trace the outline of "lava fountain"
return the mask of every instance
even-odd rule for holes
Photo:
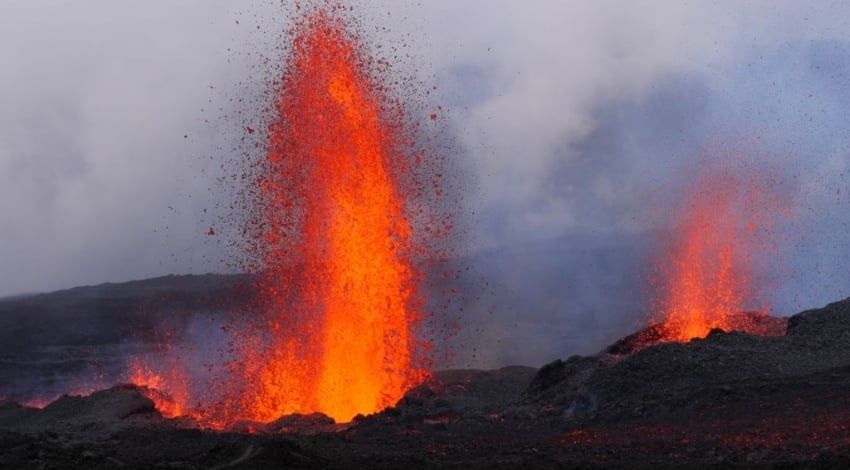
[[[244,379],[255,386],[245,390],[240,402],[250,418],[265,422],[288,413],[322,412],[338,421],[348,421],[356,415],[375,412],[394,404],[425,375],[416,364],[417,352],[415,288],[419,275],[409,257],[413,250],[413,229],[405,213],[407,164],[405,148],[407,141],[401,108],[368,73],[370,63],[341,20],[320,11],[296,28],[289,62],[276,101],[276,118],[269,127],[268,154],[256,187],[262,222],[253,246],[262,266],[258,289],[271,333],[260,364],[246,369]]]
[[[433,213],[420,199],[426,186],[439,196],[442,190],[423,160],[423,151],[413,151],[417,126],[408,122],[404,106],[377,77],[388,74],[386,61],[371,59],[334,10],[313,12],[293,28],[291,47],[269,120],[266,152],[259,161],[246,162],[246,173],[254,176],[248,192],[253,207],[244,231],[249,241],[247,270],[252,274],[255,301],[223,328],[230,338],[220,354],[224,359],[212,365],[178,355],[172,364],[149,360],[129,364],[129,381],[165,393],[148,393],[164,415],[190,415],[208,427],[225,428],[242,421],[269,422],[288,414],[321,412],[341,422],[394,405],[411,388],[427,378],[427,343],[420,338],[421,306],[418,291],[428,247],[441,233],[420,220]],[[208,378],[198,383],[189,378],[208,368]]]
[[[712,329],[741,330],[759,334],[771,334],[772,323],[764,319],[768,309],[760,303],[760,287],[756,281],[761,278],[762,256],[776,246],[772,229],[778,218],[786,214],[769,178],[749,172],[735,172],[727,169],[706,171],[687,188],[677,211],[679,220],[673,231],[672,238],[657,267],[656,279],[661,294],[654,309],[660,313],[662,328],[661,336],[667,341],[685,341],[706,336]]]

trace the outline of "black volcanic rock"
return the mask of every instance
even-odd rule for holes
[[[220,468],[648,468],[809,468],[819,466],[843,469],[850,457],[850,299],[790,317],[785,336],[762,336],[713,330],[706,338],[685,343],[660,343],[640,331],[597,355],[569,357],[540,368],[510,367],[494,370],[454,370],[437,372],[432,379],[408,392],[393,408],[340,425],[320,414],[287,416],[269,424],[245,423],[245,428],[220,431],[201,429],[189,419],[164,420],[136,386],[118,386],[83,397],[63,397],[40,410],[0,400],[0,468]],[[786,327],[767,317],[762,324],[769,328]]]
[[[431,379],[407,392],[395,406],[370,416],[362,416],[355,418],[351,431],[357,433],[386,432],[386,428],[401,426],[409,427],[428,426],[442,426],[447,424],[471,420],[475,421],[500,419],[525,414],[522,392],[537,369],[521,366],[509,366],[494,370],[453,370],[437,371]]]
[[[222,318],[248,304],[248,276],[208,274],[202,275],[168,276],[130,282],[80,287],[51,293],[0,298],[0,396],[19,401],[48,397],[70,392],[79,377],[112,377],[118,382],[128,356],[156,348],[166,335],[172,340],[180,340],[189,325],[201,316],[206,320],[212,317]]]
[[[89,432],[107,433],[143,422],[147,424],[162,421],[161,417],[154,407],[154,403],[143,394],[138,387],[131,385],[119,385],[109,389],[98,391],[86,396],[63,396],[40,409],[25,407],[11,403],[0,406],[0,429],[19,431],[38,431]]]
[[[637,417],[660,416],[717,405],[729,396],[731,391],[740,394],[757,394],[759,389],[780,387],[782,383],[812,380],[823,374],[842,374],[850,365],[850,299],[801,313],[788,319],[787,335],[781,336],[756,336],[741,332],[712,331],[705,339],[696,339],[686,343],[639,344],[648,335],[645,330],[625,338],[597,356],[575,357],[565,361],[557,361],[542,368],[531,382],[525,393],[527,399],[545,408],[567,415],[572,406],[591,397],[597,405],[593,415],[598,420],[618,420]],[[629,350],[636,351],[629,355],[611,355]]]
[[[759,336],[782,336],[786,333],[788,321],[786,318],[771,316],[757,312],[742,312],[728,318],[729,331],[740,331]],[[663,324],[654,323],[638,331],[622,338],[603,350],[604,353],[618,355],[628,355],[650,346],[664,341],[665,333]]]
[[[663,338],[664,334],[663,329],[663,325],[656,323],[644,328],[617,341],[602,351],[608,354],[619,355],[628,355],[636,352],[644,348],[660,342]]]
[[[808,342],[829,344],[846,340],[850,335],[850,298],[843,301],[832,303],[822,308],[809,310],[796,314],[788,319],[788,329],[787,336],[796,340]]]
[[[49,293],[0,298],[0,355],[32,353],[34,348],[43,348],[47,346],[77,346],[90,347],[94,345],[109,344],[132,338],[138,339],[157,330],[159,323],[166,320],[175,321],[178,325],[188,316],[201,311],[210,312],[221,311],[245,304],[248,292],[244,287],[248,278],[244,275],[173,275],[122,283],[109,283],[93,286],[85,286]]]

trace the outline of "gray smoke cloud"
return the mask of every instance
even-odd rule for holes
[[[81,4],[11,1],[0,4],[0,54],[4,71],[0,79],[0,215],[3,224],[0,251],[0,294],[57,289],[82,284],[133,279],[171,272],[195,272],[219,269],[216,247],[204,237],[214,220],[215,192],[209,190],[223,173],[219,167],[241,132],[240,105],[232,100],[252,92],[248,85],[265,43],[258,26],[267,27],[262,11],[244,12],[228,2],[202,2],[131,4],[102,1]]]
[[[461,216],[468,219],[466,262],[476,274],[479,301],[471,298],[467,337],[481,337],[459,355],[462,364],[536,363],[575,352],[587,352],[630,330],[643,315],[644,275],[658,232],[669,228],[669,200],[684,183],[681,176],[704,158],[754,165],[768,161],[788,177],[796,218],[778,229],[784,243],[772,262],[778,274],[769,301],[783,315],[850,295],[848,154],[847,111],[850,107],[850,6],[821,2],[538,2],[444,1],[358,3],[373,45],[406,43],[404,64],[438,89],[429,99],[446,110],[439,116],[454,133],[461,166],[471,169]],[[220,246],[205,235],[227,204],[215,180],[226,173],[220,165],[238,154],[238,142],[263,90],[263,57],[279,57],[279,34],[287,25],[293,9],[274,2],[209,1],[121,3],[106,1],[49,4],[14,0],[0,4],[0,251],[0,295],[184,272],[224,271]]]

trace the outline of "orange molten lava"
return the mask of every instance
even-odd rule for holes
[[[728,171],[710,171],[689,187],[680,210],[680,220],[674,231],[672,243],[659,268],[662,296],[658,308],[662,317],[664,339],[672,341],[684,341],[705,337],[714,327],[726,330],[758,330],[757,326],[749,324],[759,317],[744,315],[746,309],[752,310],[757,297],[753,280],[755,273],[755,256],[769,245],[770,228],[777,213],[778,204],[761,178],[750,175],[741,175]]]
[[[294,39],[292,57],[277,102],[277,121],[271,125],[267,172],[261,179],[259,189],[264,222],[258,250],[263,262],[261,290],[272,313],[268,326],[274,332],[271,349],[263,356],[263,364],[248,369],[246,379],[257,386],[248,390],[242,402],[250,418],[266,422],[288,413],[322,412],[341,422],[391,406],[424,375],[414,364],[416,341],[412,325],[417,315],[410,309],[417,275],[408,260],[412,231],[403,211],[405,202],[400,180],[405,170],[400,127],[393,124],[388,101],[366,73],[362,55],[340,21],[319,13],[304,25]]]
[[[176,374],[177,369],[173,367],[168,368],[168,377],[155,372],[147,365],[139,361],[132,361],[129,368],[129,382],[142,387],[146,387],[145,395],[154,402],[156,409],[164,416],[170,418],[192,414],[187,404],[189,396],[187,385],[182,374]],[[169,394],[163,391],[168,390]]]

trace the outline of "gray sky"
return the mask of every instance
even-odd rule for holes
[[[463,211],[470,216],[472,248],[498,247],[576,233],[638,233],[664,226],[663,201],[681,184],[680,175],[697,160],[743,140],[756,143],[732,150],[736,161],[756,160],[767,154],[793,180],[798,217],[784,229],[791,241],[775,261],[786,267],[775,300],[781,312],[850,295],[847,224],[850,220],[847,114],[850,104],[850,7],[840,2],[676,2],[456,1],[359,2],[373,44],[405,42],[412,58],[399,67],[412,67],[439,90],[433,104],[447,108],[445,119],[457,138],[459,158],[472,170]],[[234,156],[245,120],[254,119],[264,84],[262,56],[277,57],[278,33],[286,27],[289,10],[275,2],[182,1],[121,2],[102,0],[79,2],[5,0],[0,11],[0,295],[175,273],[221,271],[221,247],[204,234],[218,217],[220,163]],[[374,31],[385,24],[393,33]]]

